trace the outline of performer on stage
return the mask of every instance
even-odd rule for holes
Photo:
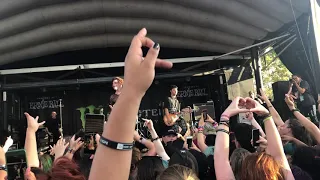
[[[121,93],[121,91],[123,84],[124,80],[123,79],[119,77],[115,77],[114,79],[113,77],[112,83],[112,87],[115,91],[115,94],[112,94],[110,97],[110,105],[109,105],[112,110],[112,108],[113,106]]]
[[[180,133],[183,137],[187,131],[187,126],[186,121],[179,115],[181,114],[180,109],[180,104],[177,98],[178,91],[178,87],[175,85],[171,85],[170,90],[170,97],[168,97],[164,103],[164,119],[163,117],[164,123],[168,126],[172,126],[173,130],[174,128],[176,132],[180,132]]]
[[[47,131],[52,138],[53,140],[54,141],[49,144],[52,145],[53,145],[59,140],[60,136],[60,127],[59,122],[60,124],[60,120],[57,116],[57,114],[54,110],[51,114],[51,117],[46,121],[45,125],[47,129]]]
[[[316,109],[315,107],[316,103],[314,97],[312,96],[312,92],[310,86],[307,81],[303,80],[300,75],[293,75],[291,80],[292,92],[294,99],[296,99],[297,104],[298,108],[304,116],[309,117],[310,117],[311,121],[316,124],[318,123],[318,121],[316,113]]]

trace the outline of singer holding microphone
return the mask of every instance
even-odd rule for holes
[[[291,76],[293,77],[290,81],[291,84],[290,89],[288,94],[292,94],[291,95],[295,100],[297,104],[298,109],[300,110],[303,115],[310,118],[312,122],[318,125],[318,121],[316,113],[316,102],[313,96],[312,95],[312,91],[308,82],[302,79],[300,75],[295,74]]]

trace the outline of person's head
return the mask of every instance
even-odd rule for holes
[[[81,171],[78,165],[73,161],[72,161],[65,157],[61,157],[54,161],[54,163],[51,172],[51,180],[71,179],[74,180],[85,180],[85,177]]]
[[[292,157],[292,164],[297,166],[311,175],[313,179],[320,179],[320,174],[319,170],[320,164],[320,151],[313,147],[301,146],[296,149]]]
[[[114,79],[113,77],[112,84],[112,88],[116,91],[120,90],[122,87],[124,80],[123,79],[119,77],[115,77]]]
[[[39,157],[40,164],[40,168],[46,173],[50,171],[52,167],[52,163],[53,163],[51,156],[47,154],[45,154]]]
[[[206,155],[201,152],[198,151],[193,149],[190,149],[189,151],[195,158],[198,164],[198,169],[199,173],[198,176],[200,179],[204,179],[209,176],[208,171],[208,161]],[[210,159],[210,162],[212,159],[214,158]],[[211,179],[213,180],[213,178],[209,178]]]
[[[56,119],[57,115],[58,114],[54,111],[50,113],[52,114],[51,115],[52,119]]]
[[[130,177],[133,177],[131,178],[136,179],[137,173],[137,164],[141,159],[141,153],[139,149],[134,147],[132,151],[131,167],[130,168]]]
[[[234,150],[230,158],[230,163],[234,174],[237,180],[238,179],[240,178],[240,174],[242,166],[242,164],[244,160],[250,153],[248,150],[241,148],[237,148],[239,149]]]
[[[216,135],[214,134],[210,134],[206,136],[205,139],[205,144],[208,146],[215,146]]]
[[[167,130],[163,133],[162,140],[165,144],[169,142],[173,142],[173,141],[177,140],[177,132],[173,129],[169,129]]]
[[[178,165],[175,165],[171,166],[165,170],[158,176],[157,180],[198,180],[198,178],[194,171],[184,166]]]
[[[170,88],[170,92],[171,96],[177,96],[178,92],[178,87],[175,85],[171,85]]]
[[[282,125],[278,127],[279,134],[281,135],[285,135],[293,137],[299,140],[308,145],[310,145],[312,144],[312,140],[310,135],[303,125],[296,119],[294,118],[290,118]]]
[[[237,148],[243,148],[251,152],[255,152],[255,148],[253,147],[251,143],[252,135],[252,126],[245,123],[240,123],[236,125],[234,131],[235,139],[235,143]]]
[[[198,169],[198,164],[196,159],[189,151],[185,150],[179,150],[181,151],[177,151],[170,157],[169,166],[177,164],[187,167],[191,169],[198,175],[199,170]]]
[[[137,164],[137,177],[135,177],[139,180],[149,180],[156,179],[157,176],[165,169],[159,156],[144,156]]]
[[[292,77],[292,79],[298,83],[300,83],[302,80],[301,76],[297,74],[293,74]]]
[[[265,153],[254,153],[247,156],[242,163],[242,166],[240,174],[240,179],[251,180],[258,180],[256,179],[263,180],[282,180],[286,179],[282,171],[281,166],[272,156]]]

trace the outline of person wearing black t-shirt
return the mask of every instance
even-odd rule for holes
[[[49,134],[52,137],[53,141],[49,144],[52,145],[56,144],[60,137],[60,127],[59,125],[60,121],[58,117],[57,118],[57,114],[54,110],[51,114],[51,117],[46,121],[45,125]]]
[[[124,80],[123,79],[119,77],[115,77],[114,79],[113,77],[112,84],[112,88],[114,89],[115,93],[110,96],[110,100],[109,107],[112,109],[113,106],[116,102],[118,98],[121,93],[121,91],[123,84]]]
[[[298,108],[304,116],[309,117],[313,123],[318,123],[318,121],[315,110],[316,103],[314,97],[312,96],[312,92],[310,86],[307,81],[303,80],[300,75],[294,75],[293,74],[291,84],[292,82],[292,91],[293,95],[296,100]]]

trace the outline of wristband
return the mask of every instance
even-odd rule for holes
[[[226,121],[223,121],[219,122],[219,125],[223,125],[229,127],[229,123],[225,122]]]
[[[221,118],[224,117],[228,119],[230,119],[230,116],[225,114],[223,114],[222,113]]]
[[[161,138],[157,137],[152,139],[151,138],[151,142],[153,142]]]
[[[124,143],[112,141],[108,139],[104,138],[106,137],[101,136],[99,141],[100,143],[101,144],[112,149],[124,151],[127,150],[132,150],[133,147],[133,143]]]
[[[0,165],[0,171],[7,171],[7,169],[6,165]]]
[[[228,131],[224,129],[219,129],[215,132],[219,133],[217,132],[223,132],[229,135],[229,131]]]
[[[74,154],[74,150],[72,148],[68,148],[68,152],[72,154]]]
[[[265,118],[263,121],[264,124],[265,122],[272,119],[272,117],[267,117],[269,118]]]
[[[198,126],[198,129],[203,129],[205,127],[203,126]]]
[[[300,112],[300,110],[298,109],[292,109],[291,111],[292,113],[296,112]]]

